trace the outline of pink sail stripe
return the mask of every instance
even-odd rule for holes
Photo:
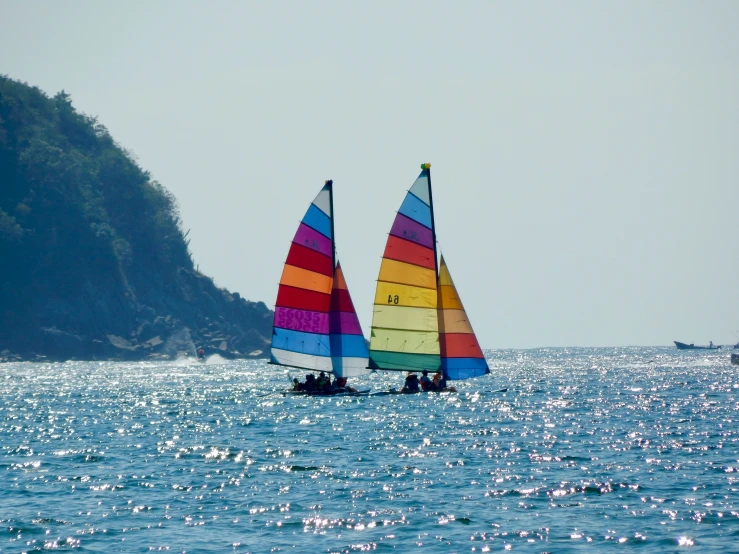
[[[293,241],[293,242],[316,250],[328,256],[333,257],[332,246],[332,241],[317,231],[302,223],[301,223]]]
[[[274,327],[321,334],[329,334],[329,321],[328,314],[324,313],[291,308],[275,307]]]
[[[335,334],[357,335],[361,335],[363,334],[356,314],[351,312],[331,312],[329,315],[332,329],[335,329]]]
[[[427,247],[433,249],[433,232],[428,228],[399,213],[398,213],[391,229],[390,234],[419,244]]]

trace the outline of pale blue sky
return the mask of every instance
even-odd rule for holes
[[[739,155],[739,1],[410,2],[52,2],[0,0],[0,71],[52,94],[64,88],[80,111],[98,116],[120,143],[137,154],[140,164],[177,196],[196,262],[221,285],[272,306],[288,245],[307,206],[327,178],[334,178],[338,253],[363,326],[367,333],[381,255],[394,214],[424,161],[431,161],[438,240],[483,348],[668,344],[672,341],[734,343],[739,325]]]

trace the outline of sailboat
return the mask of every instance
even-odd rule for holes
[[[340,265],[336,259],[334,236],[333,199],[333,182],[329,179],[308,208],[291,243],[279,285],[274,314],[270,363],[300,369],[332,373],[338,378],[350,378],[368,373],[368,348]]]
[[[379,370],[416,372],[426,370],[430,373],[441,371],[445,379],[452,380],[468,379],[489,373],[488,365],[474,333],[444,258],[437,262],[437,248],[430,169],[430,164],[423,164],[421,173],[407,193],[391,228],[382,260],[375,294],[369,353],[369,368]]]

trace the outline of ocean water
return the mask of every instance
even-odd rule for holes
[[[488,351],[492,375],[456,384],[460,393],[342,398],[285,397],[278,393],[288,384],[288,371],[257,361],[190,363],[124,363],[0,364],[0,552],[27,552],[51,549],[86,552],[478,552],[739,551],[739,367],[729,365],[729,352],[679,352],[672,348],[564,348]],[[377,391],[401,386],[402,374],[375,373],[353,383]]]

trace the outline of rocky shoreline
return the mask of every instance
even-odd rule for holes
[[[184,356],[195,356],[197,349],[202,348],[207,356],[217,354],[226,359],[250,359],[269,357],[269,336],[273,314],[263,302],[248,302],[238,294],[217,288],[211,279],[194,271],[181,270],[168,296],[164,291],[148,295],[156,299],[155,307],[137,301],[127,308],[135,311],[135,316],[120,311],[111,313],[110,307],[116,299],[97,297],[93,301],[97,309],[89,318],[79,319],[80,305],[88,305],[91,299],[79,298],[75,301],[55,302],[53,314],[47,309],[37,312],[35,319],[48,323],[31,330],[26,328],[10,337],[0,337],[0,362],[22,361],[45,362],[61,362],[71,360],[99,360],[129,361],[174,359]],[[114,319],[119,323],[112,328],[102,323]],[[174,314],[159,315],[167,305]],[[125,319],[129,320],[128,325],[119,325]]]

